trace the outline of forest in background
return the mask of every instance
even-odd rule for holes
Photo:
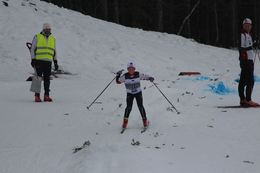
[[[260,41],[260,0],[178,0],[42,0],[44,1],[58,5],[58,6],[74,10],[93,17],[126,26],[144,29],[144,30],[164,32],[172,34],[177,34],[187,38],[191,38],[201,43],[222,47],[231,48],[237,47],[238,43],[239,43],[241,26],[243,19],[247,17],[253,21],[253,28],[252,33],[254,40]]]

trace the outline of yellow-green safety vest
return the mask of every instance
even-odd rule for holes
[[[55,53],[55,39],[51,34],[46,40],[46,37],[40,33],[36,35],[37,39],[37,43],[36,47],[35,58],[37,60],[49,61],[53,61],[53,60]]]

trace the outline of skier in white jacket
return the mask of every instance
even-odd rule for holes
[[[253,99],[251,98],[254,85],[254,58],[253,45],[253,41],[250,33],[252,28],[252,23],[251,19],[247,18],[243,20],[243,25],[241,33],[241,40],[239,50],[239,56],[241,71],[240,79],[238,87],[239,94],[240,100],[240,105],[246,107],[250,107],[259,106],[259,104],[251,100]],[[246,87],[246,92],[245,90]]]
[[[127,94],[126,103],[127,101],[127,106],[125,110],[123,123],[122,128],[124,129],[127,127],[128,121],[129,116],[132,109],[133,101],[135,97],[137,104],[139,110],[142,117],[144,128],[146,128],[148,126],[149,122],[147,119],[145,110],[143,104],[143,100],[141,87],[140,80],[150,80],[152,83],[154,80],[154,78],[148,75],[143,74],[138,72],[139,71],[135,71],[136,68],[133,62],[129,62],[127,65],[127,70],[129,71],[121,76],[122,71],[120,71],[117,73],[116,80],[117,84],[125,83],[125,86]]]

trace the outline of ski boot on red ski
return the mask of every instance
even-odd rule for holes
[[[144,121],[143,119],[143,130],[142,128],[141,133],[144,133],[147,129],[149,126],[149,122],[146,118]]]
[[[149,122],[146,118],[144,121],[143,119],[143,127],[141,131],[141,133],[144,133],[147,129],[149,126]],[[128,123],[128,119],[126,118],[124,118],[122,126],[121,134],[124,133],[125,129],[126,130]]]
[[[128,123],[128,118],[124,118],[122,126],[121,134],[124,133],[125,129],[126,130]]]

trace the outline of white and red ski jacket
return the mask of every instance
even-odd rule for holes
[[[145,74],[140,73],[136,71],[133,76],[128,73],[126,73],[120,77],[118,76],[116,80],[117,83],[119,84],[123,83],[125,84],[126,92],[132,94],[136,94],[142,91],[141,89],[141,85],[140,80],[149,80],[150,78],[150,76]]]
[[[245,32],[247,31],[242,30],[241,35],[240,50],[239,48],[240,56],[240,60],[254,60],[253,43],[253,41],[250,33]]]

